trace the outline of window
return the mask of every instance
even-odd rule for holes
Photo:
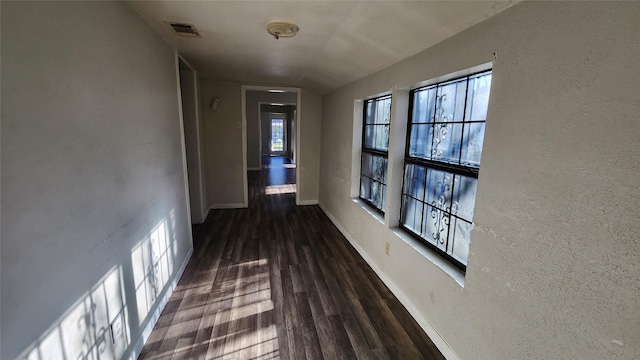
[[[364,104],[363,113],[363,130],[360,185],[359,197],[384,214],[386,201],[387,167],[388,160],[389,130],[391,108],[391,96],[390,95],[372,99],[366,100]]]
[[[466,268],[475,202],[477,181],[480,165],[491,80],[491,70],[484,72],[412,90],[410,94],[410,121],[407,131],[407,143],[405,155],[404,178],[400,219],[401,227],[417,237],[464,272]]]
[[[284,151],[284,123],[283,119],[272,119],[271,126],[271,152],[280,152]]]

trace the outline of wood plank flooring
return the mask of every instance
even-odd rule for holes
[[[283,167],[282,158],[265,158],[263,171],[249,172],[250,201],[248,209],[213,210],[204,224],[196,227],[194,255],[143,349],[139,359],[251,359],[260,360],[283,359],[445,359],[405,309],[317,206],[295,207],[295,193],[291,192],[295,169]]]

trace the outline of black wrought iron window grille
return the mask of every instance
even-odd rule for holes
[[[383,215],[386,203],[387,172],[388,164],[389,131],[391,111],[391,96],[389,95],[367,100],[365,100],[363,108],[363,126],[361,160],[360,185],[360,191],[358,196]]]
[[[488,70],[483,72],[412,90],[410,94],[409,124],[407,133],[400,219],[400,226],[434,250],[461,270],[466,271],[475,203],[478,174],[483,144],[492,72]]]

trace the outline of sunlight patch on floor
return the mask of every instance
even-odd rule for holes
[[[276,360],[280,358],[277,329],[274,320],[274,305],[267,259],[258,259],[237,264],[230,264],[217,269],[213,276],[224,274],[233,274],[222,281],[214,284],[212,280],[210,291],[215,300],[198,301],[201,286],[191,287],[183,297],[181,307],[172,315],[172,323],[164,329],[165,333],[156,342],[177,341],[176,348],[159,352],[144,358],[148,360],[159,360],[179,358]],[[185,329],[199,329],[190,335],[185,335]]]
[[[270,185],[265,187],[265,194],[267,195],[284,194],[295,193],[296,191],[296,184],[285,184],[283,185]]]

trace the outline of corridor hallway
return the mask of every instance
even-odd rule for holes
[[[194,254],[143,350],[139,359],[445,359],[400,303],[317,206],[295,206],[295,168],[279,157],[265,157],[261,171],[249,171],[249,209],[212,210],[205,223],[196,230]]]

